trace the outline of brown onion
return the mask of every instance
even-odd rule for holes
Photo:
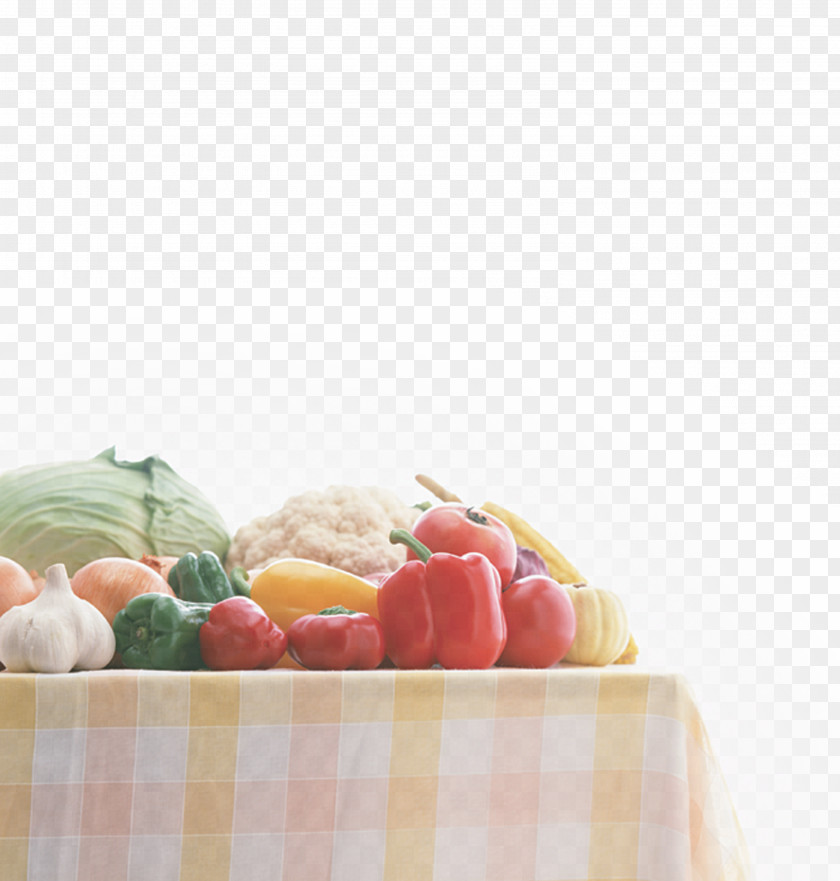
[[[22,566],[12,559],[5,557],[0,557],[0,615],[4,614],[10,607],[24,604],[36,598],[40,591],[33,578]]]
[[[169,572],[177,563],[179,558],[174,556],[157,556],[144,554],[140,562],[150,567],[159,574],[163,579],[168,581]]]
[[[174,593],[162,576],[149,566],[139,561],[117,557],[109,557],[95,560],[85,565],[74,574],[71,580],[71,586],[77,595],[93,604],[106,618],[112,624],[118,612],[124,608],[131,599],[142,594],[153,592],[174,596]]]

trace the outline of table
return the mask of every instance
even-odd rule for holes
[[[590,668],[563,665],[544,670],[307,672],[281,669],[228,673],[109,670],[61,675],[0,674],[0,864],[5,881],[65,881],[98,879],[140,881],[343,881],[493,881],[572,881],[604,879],[659,881],[746,881],[751,875],[740,827],[689,686],[682,676],[630,667]]]

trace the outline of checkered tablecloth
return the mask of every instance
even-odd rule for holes
[[[751,877],[739,824],[690,689],[683,676],[623,668],[560,667],[549,670],[314,672],[288,671],[172,673],[118,670],[62,675],[0,674],[0,864],[6,881],[46,881],[106,878],[110,881],[269,881],[470,879],[645,879],[649,881],[737,881]]]

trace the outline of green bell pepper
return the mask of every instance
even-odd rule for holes
[[[242,567],[235,567],[229,574],[229,580],[234,591],[237,595],[241,595],[250,598],[251,594],[251,587],[248,582],[249,576],[247,571]]]
[[[200,649],[199,630],[208,619],[213,603],[189,603],[171,596],[152,592],[136,596],[117,614],[113,623],[117,651],[126,667],[166,670],[195,670],[204,666]]]
[[[213,603],[233,597],[236,593],[217,555],[211,551],[203,551],[199,555],[188,553],[181,557],[169,571],[168,580],[170,586],[177,597],[188,602],[205,603]]]

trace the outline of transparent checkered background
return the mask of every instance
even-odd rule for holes
[[[0,11],[0,457],[1,467],[93,455],[115,443],[121,459],[159,453],[214,499],[233,529],[297,492],[336,482],[392,486],[410,503],[427,497],[412,476],[426,471],[470,501],[492,499],[524,514],[596,583],[623,595],[645,664],[683,671],[694,687],[762,880],[825,879],[840,853],[827,831],[840,825],[837,650],[828,646],[837,617],[840,252],[840,81],[838,8],[829,2],[653,3],[549,4],[297,2],[156,3],[4,1]]]

